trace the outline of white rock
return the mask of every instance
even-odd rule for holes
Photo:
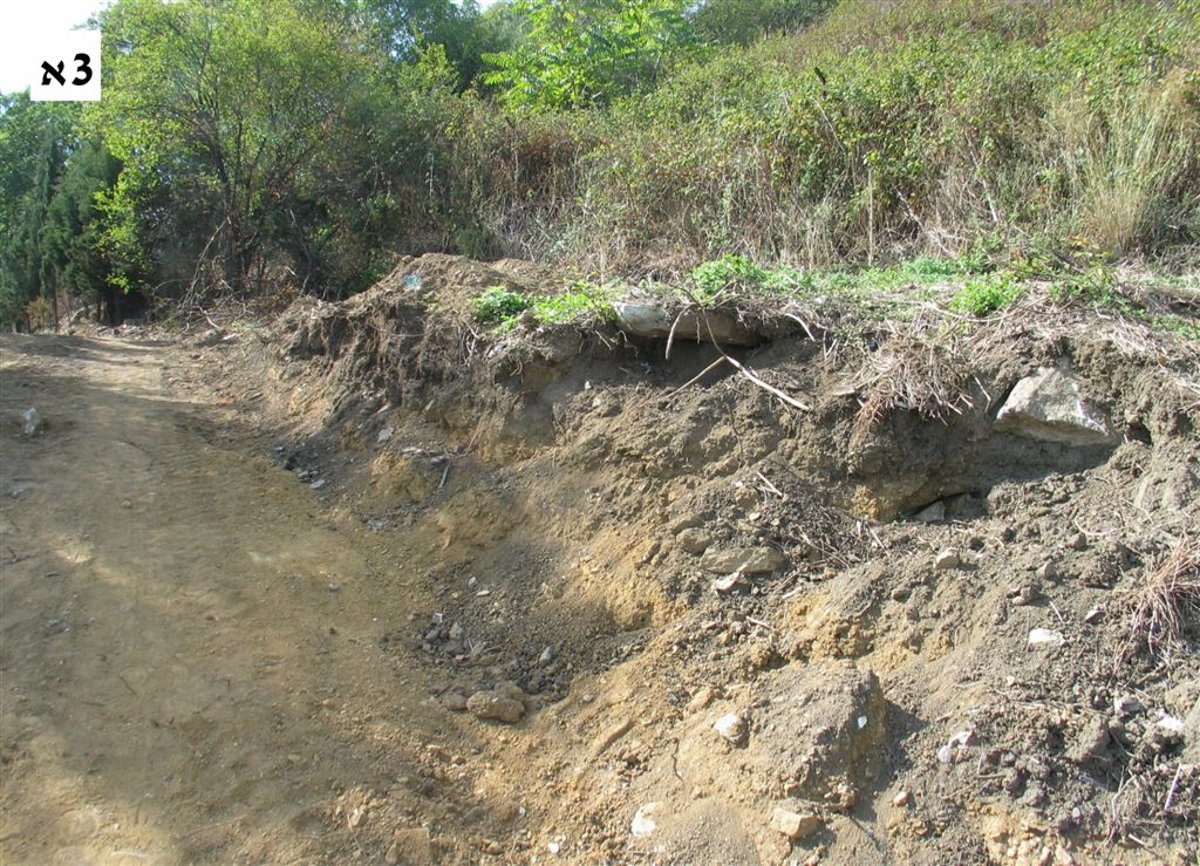
[[[1185,721],[1161,711],[1160,716],[1154,725],[1170,733],[1177,734],[1182,734],[1185,728]]]
[[[957,568],[961,563],[961,556],[958,550],[954,548],[946,548],[936,556],[934,564],[936,570],[949,570]]]
[[[36,407],[30,407],[21,414],[23,425],[23,431],[25,436],[32,437],[39,435],[45,428],[45,422],[41,417]]]
[[[655,811],[661,804],[657,802],[651,802],[640,807],[637,811],[633,819],[631,826],[632,835],[636,837],[642,837],[653,833],[658,826],[652,816]]]
[[[741,586],[745,585],[745,579],[743,574],[739,571],[713,580],[712,585],[713,590],[718,594],[726,594]]]
[[[742,742],[746,734],[746,721],[739,715],[732,712],[721,717],[713,726],[714,730],[724,739],[729,742],[735,744]]]
[[[647,304],[617,303],[613,305],[618,326],[627,333],[643,337],[666,338],[673,333],[675,340],[695,340],[709,342],[713,339],[722,344],[755,345],[762,342],[762,338],[741,323],[735,313],[723,310],[708,310],[700,314],[693,310],[685,311],[680,315],[670,314],[662,307]]]
[[[394,433],[394,427],[389,426],[380,430],[377,436],[377,442],[382,443],[389,441],[392,437]]]
[[[1052,646],[1061,646],[1066,643],[1064,635],[1060,632],[1043,628],[1034,628],[1029,632],[1028,639],[1029,646],[1047,645]]]
[[[952,763],[955,752],[955,750],[966,746],[970,744],[974,737],[974,732],[970,730],[964,730],[957,732],[951,736],[947,743],[938,750],[937,756],[940,763],[947,764]]]

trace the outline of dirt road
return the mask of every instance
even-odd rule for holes
[[[380,652],[381,618],[403,619],[408,602],[400,573],[368,534],[322,517],[310,489],[270,462],[270,440],[240,425],[236,412],[190,400],[173,384],[189,356],[180,348],[84,338],[7,336],[0,343],[0,777],[0,863],[56,866],[239,863],[420,862],[428,860],[430,822],[454,811],[457,787],[435,766],[443,753],[419,731],[446,732],[444,716],[430,701],[419,671]],[[48,425],[40,436],[24,437],[18,413],[35,405]]]

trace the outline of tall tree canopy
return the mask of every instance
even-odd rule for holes
[[[496,69],[485,76],[485,82],[502,88],[502,99],[510,106],[529,105],[546,108],[571,108],[606,102],[614,97],[654,83],[661,71],[698,44],[680,0],[514,0],[510,12],[524,18],[526,34],[520,44],[508,51],[484,56]]]
[[[54,200],[76,140],[74,124],[78,111],[76,106],[68,103],[31,103],[27,93],[0,98],[0,318],[11,319],[20,316],[27,301],[36,297],[52,298],[59,287],[59,273],[48,242],[46,230]]]
[[[321,5],[285,0],[181,0],[166,5],[159,0],[120,0],[104,17],[106,91],[92,118],[125,169],[104,203],[114,225],[136,225],[136,235],[185,237],[202,248],[181,250],[184,259],[219,257],[224,281],[235,290],[244,287],[272,239],[267,233],[271,210],[281,203],[343,119],[362,82],[371,78],[373,70],[345,17],[321,13]],[[148,206],[163,194],[173,206],[166,208]]]

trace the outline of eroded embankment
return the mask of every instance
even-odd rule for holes
[[[471,323],[465,300],[489,284],[529,285],[530,272],[433,256],[406,261],[375,289],[340,305],[299,304],[275,328],[280,405],[306,419],[281,457],[334,504],[395,539],[408,574],[439,601],[414,619],[381,627],[381,645],[415,647],[438,676],[444,711],[525,717],[512,729],[513,757],[476,782],[507,790],[524,811],[471,845],[496,862],[528,862],[552,849],[568,862],[1163,862],[1195,850],[1200,751],[1200,663],[1183,649],[1195,627],[1199,405],[1194,354],[1130,324],[1048,309],[972,326],[932,319],[898,327],[821,328],[820,316],[750,319],[760,344],[736,349],[666,339],[524,322],[502,338]]]

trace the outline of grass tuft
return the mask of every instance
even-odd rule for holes
[[[1136,590],[1132,598],[1129,631],[1125,657],[1143,647],[1160,662],[1169,663],[1173,655],[1185,649],[1187,629],[1200,618],[1200,540],[1188,537],[1156,564],[1143,585]]]

